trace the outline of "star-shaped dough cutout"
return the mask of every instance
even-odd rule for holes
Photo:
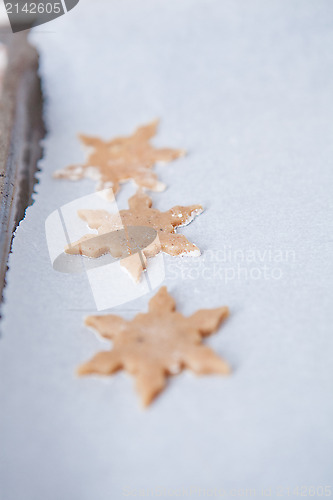
[[[99,236],[116,231],[123,228],[134,226],[148,227],[156,230],[157,238],[148,246],[140,252],[133,253],[129,251],[122,255],[121,265],[127,270],[136,282],[140,279],[141,275],[147,264],[147,258],[154,257],[161,251],[172,256],[200,256],[200,250],[196,245],[188,241],[184,235],[176,233],[176,228],[189,224],[203,210],[202,205],[176,206],[165,212],[152,208],[152,199],[140,190],[129,199],[129,209],[122,210],[117,214],[112,214],[104,210],[79,210],[78,214],[80,218],[86,221],[91,229],[96,229]],[[93,234],[89,234],[84,236],[79,240],[66,247],[65,252],[74,255],[82,255],[93,258],[97,258],[104,254],[109,253],[114,256],[114,249],[104,239],[102,245],[100,239]]]
[[[158,120],[149,124],[139,127],[133,134],[127,137],[118,137],[109,141],[105,141],[99,138],[85,135],[79,136],[82,143],[92,149],[87,160],[83,165],[71,165],[54,173],[54,177],[73,180],[78,180],[84,178],[90,178],[98,181],[97,190],[112,188],[114,195],[118,192],[120,184],[132,179],[139,187],[146,188],[153,191],[161,191],[165,189],[165,185],[159,181],[152,169],[156,163],[167,163],[185,155],[185,151],[167,148],[155,148],[150,142],[157,132]]]
[[[163,286],[149,302],[149,313],[138,313],[133,320],[128,321],[116,315],[90,316],[86,318],[85,324],[95,330],[104,338],[113,342],[113,348],[109,351],[102,351],[97,354],[89,361],[81,365],[78,369],[78,375],[96,374],[109,375],[119,370],[125,370],[136,378],[136,386],[143,405],[148,406],[157,395],[164,389],[168,376],[176,374],[187,368],[198,374],[220,374],[224,375],[230,373],[229,365],[210,348],[202,343],[202,339],[212,334],[229,315],[229,310],[226,306],[213,309],[201,309],[188,318],[176,311],[175,301]]]

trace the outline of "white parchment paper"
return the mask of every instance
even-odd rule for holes
[[[241,497],[251,487],[253,497],[288,495],[297,499],[297,487],[333,486],[333,383],[332,231],[333,9],[330,0],[233,0],[94,0],[82,0],[70,13],[33,31],[31,40],[41,52],[41,73],[46,99],[45,117],[48,130],[35,199],[16,233],[10,258],[1,325],[0,356],[1,440],[0,500],[113,500],[126,496]],[[56,273],[50,262],[44,228],[46,217],[62,206],[95,190],[94,181],[76,182],[53,180],[52,171],[85,159],[77,134],[81,132],[106,138],[130,133],[139,125],[158,117],[162,118],[155,145],[188,149],[188,156],[156,170],[169,189],[153,196],[155,206],[164,211],[178,204],[202,203],[206,211],[181,232],[202,249],[202,258],[179,260],[165,257],[166,283],[182,313],[190,314],[199,308],[229,305],[232,317],[207,343],[230,362],[234,370],[232,377],[196,377],[189,372],[173,378],[165,391],[147,411],[141,410],[131,379],[123,373],[107,378],[75,378],[75,366],[107,346],[82,325],[84,316],[95,311],[87,276]],[[151,293],[111,310],[128,318],[145,309]],[[135,187],[128,184],[116,200],[123,209]]]

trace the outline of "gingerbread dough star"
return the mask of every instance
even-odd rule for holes
[[[114,195],[119,190],[120,184],[132,179],[140,187],[155,191],[161,191],[165,189],[165,185],[159,181],[152,169],[156,163],[167,163],[185,155],[185,151],[167,148],[156,148],[150,144],[150,140],[156,135],[158,120],[149,124],[140,127],[129,137],[120,137],[107,141],[92,136],[80,135],[80,139],[84,145],[92,149],[87,161],[82,165],[71,165],[54,173],[54,177],[73,180],[77,180],[86,177],[98,181],[97,191],[112,187]]]
[[[119,214],[111,214],[104,210],[80,210],[78,214],[80,218],[86,221],[91,229],[97,229],[98,235],[104,235],[128,227],[134,226],[149,227],[156,230],[158,237],[148,246],[140,252],[134,253],[128,252],[122,255],[121,265],[131,274],[135,281],[139,281],[141,274],[146,268],[147,258],[155,256],[161,251],[173,256],[200,256],[200,250],[196,245],[188,241],[184,235],[175,233],[176,228],[189,224],[203,209],[201,205],[181,206],[176,206],[165,212],[152,208],[152,201],[150,197],[141,191],[139,191],[129,199],[129,209],[120,211]],[[99,237],[89,233],[76,242],[66,247],[65,252],[69,254],[80,255],[95,258],[107,253],[115,256],[112,244],[104,240],[102,245]]]
[[[229,365],[207,346],[202,344],[202,339],[216,331],[229,312],[228,307],[222,307],[215,309],[201,309],[189,317],[184,317],[181,313],[177,312],[174,300],[167,291],[166,287],[162,287],[156,295],[149,301],[149,313],[139,313],[130,322],[116,315],[93,316],[87,317],[85,324],[95,330],[103,337],[113,342],[113,348],[109,351],[100,352],[89,361],[81,365],[78,369],[78,375],[96,374],[109,375],[119,370],[124,370],[135,377],[137,390],[144,406],[149,405],[156,395],[164,389],[168,376],[176,374],[187,368],[198,374],[228,374],[230,370]]]

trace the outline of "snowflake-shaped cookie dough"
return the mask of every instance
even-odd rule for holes
[[[122,255],[121,265],[129,272],[135,281],[139,281],[141,274],[146,268],[147,258],[156,256],[161,251],[173,256],[200,256],[200,250],[196,245],[188,241],[184,235],[175,233],[176,228],[189,224],[203,209],[201,205],[181,206],[176,206],[165,212],[152,208],[152,199],[140,190],[129,199],[129,209],[122,210],[117,214],[112,214],[104,210],[79,210],[78,214],[80,218],[86,221],[91,229],[97,229],[98,236],[109,234],[120,229],[135,226],[147,227],[155,229],[157,233],[155,240],[140,252],[134,253],[128,252]],[[102,240],[92,233],[84,236],[79,240],[66,247],[65,252],[74,255],[82,255],[93,258],[97,258],[106,253],[114,254],[112,243],[108,243],[107,238]]]
[[[84,145],[93,149],[84,165],[71,165],[54,173],[54,177],[75,180],[87,177],[98,181],[97,190],[103,190],[112,187],[114,195],[119,190],[120,184],[132,179],[140,187],[155,191],[161,191],[165,189],[165,185],[157,180],[157,175],[151,170],[156,163],[167,163],[185,155],[185,151],[167,148],[156,148],[150,144],[150,140],[156,135],[158,120],[147,125],[139,127],[130,137],[120,137],[107,141],[92,136],[80,135],[80,139]]]
[[[198,374],[228,374],[230,370],[229,365],[207,346],[202,344],[202,339],[216,331],[221,323],[229,315],[228,307],[222,307],[215,309],[201,309],[189,317],[185,317],[180,313],[176,311],[175,301],[167,291],[166,287],[162,287],[156,295],[149,301],[149,313],[138,313],[133,320],[128,321],[116,315],[90,316],[86,318],[86,325],[93,328],[103,337],[113,342],[113,348],[109,351],[100,352],[89,361],[81,365],[78,369],[78,375],[96,374],[109,375],[119,370],[125,370],[136,378],[136,386],[144,406],[149,405],[156,395],[165,388],[167,377],[178,373],[187,368]]]

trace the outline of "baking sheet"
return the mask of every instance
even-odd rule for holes
[[[241,497],[251,488],[253,496],[298,496],[296,487],[331,487],[333,466],[332,333],[332,223],[333,9],[330,1],[157,0],[94,1],[82,0],[72,12],[33,31],[31,40],[41,52],[41,73],[46,99],[45,117],[48,129],[35,200],[16,232],[7,277],[0,342],[1,446],[1,500],[60,499],[101,500],[134,496]],[[153,194],[154,205],[162,211],[178,204],[202,203],[206,211],[181,232],[200,247],[204,255],[194,259],[164,258],[167,285],[182,313],[190,314],[199,308],[229,305],[232,317],[207,343],[233,365],[232,377],[196,377],[189,372],[173,378],[164,392],[147,411],[141,409],[131,379],[123,373],[107,378],[75,378],[75,367],[101,349],[109,348],[83,326],[83,316],[96,311],[87,276],[58,273],[52,268],[45,236],[45,221],[52,212],[95,189],[92,181],[69,182],[52,179],[52,171],[85,159],[77,137],[78,132],[109,138],[127,133],[157,117],[162,118],[155,145],[188,149],[188,156],[156,170],[168,188],[163,194]],[[128,318],[145,309],[152,292],[112,308],[112,312]],[[116,201],[123,209],[135,187],[125,185]]]

